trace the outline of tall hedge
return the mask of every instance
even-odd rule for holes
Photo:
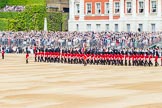
[[[61,31],[62,29],[62,13],[50,12],[46,14],[48,15],[47,16],[48,30],[51,31]]]
[[[7,2],[7,0],[0,0],[0,9],[6,6]]]
[[[17,17],[18,13],[19,12],[0,12],[0,18],[13,19]]]
[[[45,5],[46,1],[47,0],[7,0],[7,4],[10,5],[25,5],[23,6],[27,5],[31,5],[32,3],[32,5],[35,4]]]
[[[0,31],[4,31],[8,30],[8,22],[10,22],[6,19],[0,18]]]
[[[46,7],[43,5],[30,5],[26,6],[26,8],[24,12],[22,12],[18,13],[17,17],[15,19],[16,23],[14,22],[10,22],[10,24],[8,25],[15,25],[13,26],[9,26],[9,28],[10,30],[23,31],[38,30],[43,30],[44,26],[44,19],[46,15]]]

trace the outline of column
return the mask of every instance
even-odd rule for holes
[[[74,7],[74,0],[69,0],[69,4],[70,12],[70,18],[68,19],[73,20],[74,20],[74,10],[75,12]]]
[[[112,20],[113,20],[113,0],[109,0],[109,19]]]
[[[120,16],[121,18],[124,17],[125,13],[124,12],[124,0],[120,0]]]
[[[132,13],[133,17],[136,17],[137,14],[137,10],[138,8],[136,4],[137,4],[138,0],[131,0],[133,1],[132,4]]]
[[[148,17],[149,13],[149,7],[152,7],[148,5],[150,4],[149,1],[149,0],[145,0],[145,16]]]
[[[84,20],[84,11],[85,9],[84,4],[84,0],[80,0],[80,15],[78,16],[80,16],[79,20]]]
[[[157,0],[157,4],[158,12],[157,16],[160,17],[161,17],[161,7],[162,9],[161,4],[162,3],[161,0]]]
[[[109,0],[109,31],[113,31],[114,30],[113,25],[113,0]]]

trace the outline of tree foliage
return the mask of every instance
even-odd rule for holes
[[[6,6],[7,2],[7,0],[0,0],[0,9]]]
[[[27,5],[36,4],[42,5],[45,5],[46,0],[5,0],[7,1],[7,5],[25,5],[23,6]]]
[[[15,19],[16,23],[14,22],[10,22],[10,25],[15,25],[13,29],[12,27],[14,26],[9,26],[10,31],[11,30],[22,31],[39,30],[43,30],[44,24],[44,19],[46,15],[46,9],[44,5],[29,5],[27,6],[26,7],[26,8],[24,12],[20,12]]]
[[[54,12],[51,13],[52,12],[48,13],[47,14],[48,30],[51,31],[61,31],[62,29],[62,13],[58,13]]]

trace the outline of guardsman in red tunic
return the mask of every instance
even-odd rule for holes
[[[38,62],[40,62],[41,56],[40,49],[39,52],[37,54],[38,58]]]
[[[29,54],[27,51],[26,56],[26,64],[28,64]]]
[[[132,54],[132,65],[135,66],[135,54]]]
[[[5,54],[4,48],[2,48],[2,59],[4,59],[4,52]]]
[[[152,59],[152,54],[150,54],[149,57],[149,66],[153,66]]]
[[[131,66],[131,53],[129,56],[129,66]]]
[[[37,56],[38,54],[36,49],[34,53],[35,57],[35,62],[37,62]]]
[[[161,56],[161,67],[162,65],[162,54]]]
[[[156,54],[155,59],[155,66],[156,66],[160,65],[158,63],[158,56]]]
[[[125,54],[125,66],[127,66],[127,62],[128,54]]]
[[[145,61],[144,65],[147,66],[148,66],[149,63],[148,60],[149,57],[147,52],[145,56]]]
[[[37,49],[36,44],[34,46],[34,54],[35,54]]]
[[[84,66],[88,65],[87,64],[87,57],[85,53],[83,57],[84,59]]]

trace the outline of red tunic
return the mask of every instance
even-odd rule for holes
[[[158,60],[158,56],[155,56],[155,62],[159,61]]]
[[[26,59],[30,58],[29,57],[29,54],[26,54]]]
[[[4,56],[4,52],[5,53],[3,49],[2,51],[2,56]]]

